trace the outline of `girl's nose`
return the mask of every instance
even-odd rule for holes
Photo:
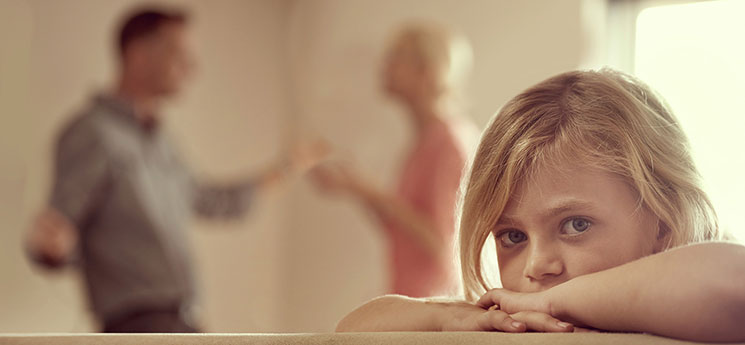
[[[531,245],[528,259],[524,269],[524,276],[528,278],[533,282],[545,282],[559,277],[565,272],[564,264],[558,249],[549,244],[542,244],[533,242]]]

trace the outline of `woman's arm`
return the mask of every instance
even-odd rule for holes
[[[678,248],[650,256],[610,269],[576,278],[541,293],[523,294],[498,289],[488,292],[479,303],[483,308],[496,303],[504,311],[534,310],[546,312],[560,319],[605,330],[646,332],[676,338],[698,341],[745,341],[745,247],[734,243],[703,243]]]
[[[349,167],[338,162],[328,162],[315,168],[312,174],[317,185],[327,192],[339,192],[346,193],[354,197],[367,208],[373,212],[380,222],[393,225],[409,236],[434,258],[443,258],[445,251],[445,242],[441,235],[442,231],[433,231],[436,227],[435,222],[416,210],[408,203],[394,195],[377,188],[357,174]]]
[[[382,223],[392,224],[412,238],[434,258],[439,259],[443,258],[446,250],[444,240],[441,236],[442,231],[434,231],[437,225],[430,219],[416,210],[408,203],[395,196],[380,190],[369,184],[359,181],[355,185],[352,191],[361,201],[365,205],[376,214]]]

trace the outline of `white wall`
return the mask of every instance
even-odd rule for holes
[[[269,162],[290,135],[324,136],[340,147],[343,155],[355,157],[360,170],[382,186],[392,187],[408,140],[406,123],[400,110],[380,94],[378,74],[384,41],[396,26],[410,18],[434,19],[459,29],[473,42],[476,66],[470,87],[471,117],[482,127],[502,103],[526,87],[553,74],[587,64],[588,58],[597,60],[597,32],[582,32],[586,11],[581,0],[547,1],[471,0],[467,1],[257,0],[175,1],[190,6],[195,16],[194,32],[201,61],[199,75],[184,97],[169,108],[167,125],[197,171],[216,178],[237,176]],[[0,0],[0,213],[0,332],[83,331],[95,329],[88,319],[76,277],[71,273],[48,275],[33,270],[23,257],[20,247],[22,233],[48,193],[51,138],[57,127],[95,91],[108,83],[113,75],[109,41],[115,19],[134,2],[123,0]],[[367,299],[383,293],[387,284],[384,240],[370,216],[346,200],[321,197],[306,182],[287,187],[289,193],[271,195],[258,202],[249,220],[229,225],[196,223],[194,227],[197,260],[204,290],[205,320],[208,331],[330,331],[340,317]]]

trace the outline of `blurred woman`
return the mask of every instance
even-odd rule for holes
[[[414,140],[402,167],[397,188],[391,191],[376,186],[352,170],[348,165],[330,162],[315,169],[316,182],[324,190],[348,193],[375,214],[385,232],[390,252],[391,287],[390,292],[418,297],[451,294],[457,289],[458,283],[454,270],[452,246],[455,232],[454,212],[461,175],[467,158],[468,146],[460,138],[467,132],[471,139],[476,139],[474,127],[464,119],[457,109],[460,87],[471,64],[471,50],[465,39],[454,35],[443,28],[432,24],[417,24],[407,26],[395,36],[388,48],[382,73],[384,91],[395,101],[404,107],[412,126]]]

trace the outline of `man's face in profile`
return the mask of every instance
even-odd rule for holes
[[[192,73],[194,68],[194,60],[186,26],[181,23],[168,23],[162,25],[157,32],[143,39],[134,46],[135,52],[135,65],[142,80],[148,85],[151,92],[165,96],[173,96],[180,92],[185,82]]]

